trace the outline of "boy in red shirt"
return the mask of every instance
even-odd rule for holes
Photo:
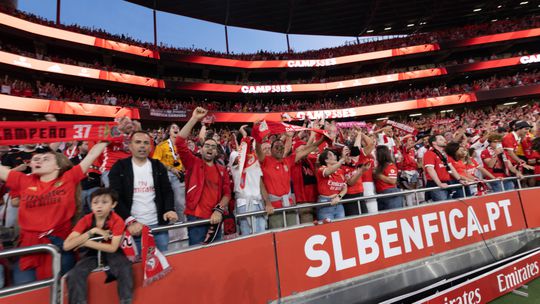
[[[73,250],[78,248],[85,247],[89,249],[85,255],[67,275],[67,281],[69,293],[69,303],[86,303],[87,299],[87,277],[93,270],[99,266],[97,252],[98,250],[103,252],[102,257],[104,264],[108,265],[110,269],[110,273],[118,279],[118,292],[120,303],[131,303],[132,299],[133,285],[132,268],[130,262],[119,248],[123,234],[125,225],[124,220],[112,210],[117,205],[118,195],[114,190],[107,188],[101,188],[92,193],[91,204],[92,213],[85,216],[76,224],[71,233],[65,241],[63,246],[66,251]],[[103,236],[105,243],[97,242],[89,239],[96,236]]]

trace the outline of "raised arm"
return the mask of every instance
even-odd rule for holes
[[[208,111],[205,109],[201,107],[197,107],[193,112],[192,116],[189,121],[188,121],[180,131],[179,136],[185,139],[187,139],[190,135],[193,128],[197,123],[199,121],[207,115]]]
[[[80,162],[80,166],[82,170],[83,174],[87,172],[89,168],[94,162],[102,153],[108,144],[108,142],[100,142],[95,145],[92,148],[88,153],[86,157]]]

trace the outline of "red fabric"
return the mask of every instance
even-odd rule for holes
[[[339,169],[335,172],[326,177],[322,174],[327,167],[322,165],[317,171],[317,182],[319,194],[325,196],[331,196],[335,194],[339,194],[343,189],[346,185],[346,182],[343,169]]]
[[[143,226],[141,237],[141,257],[144,264],[144,279],[143,286],[146,286],[151,283],[155,281],[160,279],[172,270],[165,256],[159,251],[157,247],[153,236],[147,226]]]
[[[424,155],[423,161],[424,167],[432,166],[435,170],[440,181],[442,182],[446,182],[451,180],[451,178],[444,164],[440,158],[430,149]],[[426,172],[426,178],[429,182],[429,180],[433,180],[430,175],[430,174]]]
[[[490,148],[483,150],[481,154],[481,159],[483,160],[485,169],[489,172],[496,177],[506,177],[506,175],[502,172],[495,173],[493,169],[504,169],[504,167],[500,159],[492,152]],[[487,165],[486,160],[488,159],[495,158],[493,157],[497,158],[497,162],[495,164],[493,168],[491,168]]]
[[[117,214],[113,211],[111,211],[110,215],[105,224],[108,230],[110,230],[113,236],[122,236],[125,228],[125,223],[123,219]],[[93,228],[92,224],[94,215],[93,213],[90,213],[81,218],[74,227],[72,231],[82,234]],[[110,241],[107,242],[110,243]]]
[[[417,164],[415,155],[415,151],[414,146],[412,149],[411,147],[408,151],[405,149],[403,149],[402,154],[403,160],[398,165],[399,169],[401,170],[408,171],[417,170]]]
[[[65,225],[66,222],[70,222],[76,211],[75,196],[77,184],[86,177],[83,173],[79,165],[67,171],[59,178],[48,182],[41,182],[38,176],[30,174],[26,175],[20,172],[10,171],[7,180],[7,186],[20,194],[20,202],[18,218],[21,229],[41,233]]]
[[[293,154],[289,156],[280,160],[278,160],[272,156],[266,156],[261,164],[261,168],[263,173],[263,181],[265,186],[268,193],[277,196],[282,196],[290,193],[291,187],[291,171],[295,163],[294,161],[297,154]]]
[[[218,189],[219,185],[219,172],[216,166],[210,166],[205,163],[204,168],[205,177],[201,197],[194,212],[195,216],[206,219],[210,218],[213,212],[212,210],[219,202],[219,193]]]
[[[295,197],[297,203],[316,202],[318,194],[317,187],[316,176],[316,172],[315,165],[317,156],[314,154],[310,154],[307,158],[300,161],[294,164],[291,176]],[[305,175],[308,180],[313,183],[307,185],[304,179]]]
[[[508,133],[503,137],[502,142],[503,148],[506,150],[511,150],[515,152],[519,145],[519,144],[515,137],[513,132],[509,132],[511,133]],[[508,158],[511,163],[514,164],[516,163],[514,159],[510,158]]]
[[[128,229],[125,229],[123,238],[120,246],[126,258],[132,262],[136,262],[137,257],[138,253],[137,252],[137,248],[134,240],[132,236],[129,232]],[[127,222],[126,221],[124,229],[132,223],[136,221],[134,218]]]
[[[121,142],[113,142],[108,145],[98,159],[100,163],[100,171],[103,172],[110,171],[112,167],[118,160],[126,158],[131,155],[128,149],[128,139],[127,134]]]
[[[360,177],[355,184],[348,186],[347,190],[347,194],[356,194],[363,193],[364,190],[362,177]],[[354,176],[359,169],[355,167],[351,166],[344,166],[343,168],[346,181],[347,181]]]
[[[460,176],[464,176],[466,175],[466,171],[467,169],[465,163],[461,160],[456,161],[451,157],[449,156],[448,158],[449,164],[450,162],[456,171]]]
[[[188,148],[186,138],[178,137],[176,141],[176,145],[178,153],[186,170],[186,176],[185,180],[186,186],[186,205],[185,214],[195,216],[195,210],[200,201],[202,194],[205,177],[205,162],[200,158],[195,156]],[[218,197],[221,198],[226,196],[230,198],[231,196],[231,183],[229,175],[226,168],[216,163],[214,165],[217,169],[220,176],[218,186]]]
[[[466,169],[468,174],[474,177],[475,177],[475,175],[476,171],[479,166],[479,165],[476,161],[476,160],[471,158],[470,160],[471,162],[466,164]]]
[[[47,231],[48,233],[39,232],[24,230],[20,230],[20,238],[19,247],[25,247],[43,244],[50,244],[51,242],[47,236],[49,235],[58,237],[65,240],[70,233],[71,223],[72,222],[68,221],[56,227],[53,231]],[[19,268],[23,270],[36,269],[36,278],[39,280],[46,279],[52,277],[52,256],[49,254],[36,254],[32,255],[28,255],[24,256],[19,259]]]
[[[256,125],[255,125],[252,131],[252,137],[260,144],[266,136],[274,134],[280,134],[292,131],[296,132],[301,131],[308,130],[316,132],[323,135],[326,135],[326,132],[323,130],[310,128],[300,127],[295,125],[287,124],[283,122],[277,121],[263,121]]]
[[[398,174],[398,170],[396,165],[394,164],[390,164],[386,166],[382,172],[382,176],[383,175],[390,178],[397,178]],[[393,184],[387,183],[380,179],[376,179],[375,182],[375,186],[377,193],[380,193],[385,190],[393,188],[396,188],[396,184]]]
[[[373,176],[373,170],[375,166],[375,162],[373,156],[371,155],[367,155],[365,154],[363,149],[360,149],[361,152],[359,157],[358,164],[361,164],[369,162],[371,165],[370,169],[366,170],[361,177],[363,182],[372,182],[374,181]]]
[[[528,159],[534,159],[533,155],[532,142],[533,138],[532,138],[529,136],[525,136],[525,138],[521,141],[521,145],[523,150],[524,156]]]

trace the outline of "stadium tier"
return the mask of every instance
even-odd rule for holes
[[[15,303],[451,303],[523,302],[511,296],[529,294],[535,303],[540,273],[540,211],[537,201],[540,185],[540,24],[537,7],[526,12],[519,9],[529,2],[499,5],[485,2],[473,12],[492,9],[494,17],[474,18],[460,15],[453,23],[439,13],[439,23],[400,33],[404,36],[302,52],[266,52],[236,54],[147,43],[99,29],[53,22],[16,9],[13,1],[0,6],[0,304]],[[365,28],[382,25],[373,19],[381,2],[375,0]],[[171,4],[167,11],[186,12],[195,4],[187,0],[184,7]],[[455,12],[471,11],[469,1],[455,1]],[[410,22],[411,13],[403,13],[396,22]],[[405,10],[403,3],[391,2],[383,5]],[[210,10],[200,12],[206,21],[214,18]],[[332,10],[335,0],[320,6]],[[146,7],[150,1],[132,0]]]

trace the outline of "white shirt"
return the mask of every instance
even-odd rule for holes
[[[242,176],[242,172],[240,172],[240,167],[238,164],[230,167],[233,179],[234,185],[234,190],[236,194],[236,202],[237,206],[242,206],[246,204],[247,200],[242,198],[250,198],[261,201],[262,199],[260,188],[260,184],[261,178],[263,174],[261,169],[260,164],[256,157],[253,154],[252,158],[247,160],[244,170],[246,174],[245,177],[245,184],[243,188],[241,188]],[[239,154],[237,151],[232,151],[230,158],[230,164],[234,163],[234,161]]]
[[[142,167],[137,165],[132,161],[134,177],[133,202],[131,210],[131,215],[139,222],[145,225],[157,225],[158,223],[157,211],[155,201],[155,190],[151,163],[148,159]]]

